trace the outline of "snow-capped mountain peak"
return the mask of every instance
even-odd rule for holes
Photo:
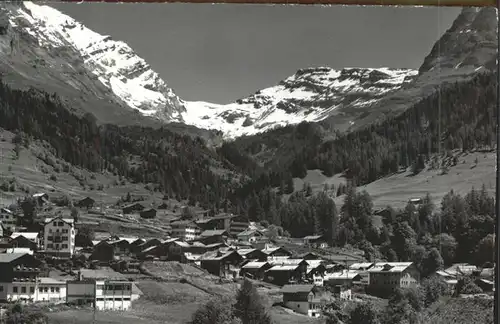
[[[201,101],[191,102],[180,99],[160,76],[124,42],[115,40],[108,36],[96,33],[70,17],[49,6],[36,4],[31,2],[9,7],[10,26],[32,36],[38,43],[40,47],[55,49],[62,53],[66,50],[72,51],[82,59],[86,71],[95,76],[95,81],[109,90],[109,94],[117,101],[143,114],[167,122],[179,122],[207,129],[215,129],[223,132],[226,139],[263,132],[273,128],[308,121],[321,121],[335,113],[340,108],[347,108],[363,112],[388,94],[402,87],[416,76],[417,71],[405,69],[377,68],[345,68],[340,70],[324,67],[301,69],[291,76],[273,86],[260,90],[246,98],[242,98],[231,104],[221,105]]]
[[[266,131],[276,127],[299,123],[303,121],[320,121],[328,117],[339,107],[365,108],[377,102],[387,94],[400,88],[405,84],[411,81],[418,71],[408,69],[374,68],[346,68],[339,70],[326,67],[318,67],[299,70],[293,75],[280,82],[276,85],[259,91],[248,97],[226,105],[218,105],[202,102],[184,102],[187,110],[185,117],[186,122],[202,128],[215,128],[223,131],[226,137],[232,138],[244,135],[250,135]]]
[[[168,121],[177,121],[182,122],[182,114],[185,110],[179,99],[155,71],[124,42],[114,40],[109,36],[97,34],[72,18],[47,5],[39,5],[32,2],[25,2],[17,11],[17,16],[12,17],[11,24],[16,27],[16,18],[25,18],[30,23],[23,28],[38,40],[41,46],[58,47],[71,46],[81,55],[88,69],[97,76],[99,81],[112,90],[112,92],[130,107],[139,110],[142,114],[159,118]]]

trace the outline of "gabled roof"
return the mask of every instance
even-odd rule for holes
[[[318,260],[322,257],[318,254],[313,252],[304,252],[306,253],[301,253],[296,256],[299,258],[305,258],[307,256],[311,256],[316,257]]]
[[[221,235],[228,234],[226,230],[206,230],[199,234],[203,237],[219,236]]]
[[[268,271],[294,271],[299,268],[299,265],[297,264],[289,264],[281,265],[283,264],[279,264],[271,267]]]
[[[253,262],[249,262],[242,267],[244,269],[259,269],[266,265],[266,264],[270,264],[267,262],[261,262],[251,261]]]
[[[450,274],[470,274],[473,272],[478,270],[477,266],[468,264],[466,263],[457,263],[444,270],[446,272]]]
[[[350,279],[348,280],[353,279],[360,274],[359,273],[358,271],[350,270],[345,270],[343,271],[337,272],[328,274],[325,279]]]
[[[122,207],[122,209],[130,208],[138,205],[145,208],[144,204],[143,204],[140,202],[133,202],[135,203],[131,203]]]
[[[178,238],[168,238],[166,239],[161,241],[161,244],[166,244],[177,241],[178,240],[180,239]]]
[[[27,254],[28,253],[0,253],[0,263],[9,263]]]
[[[300,259],[292,259],[291,258],[287,259],[273,260],[268,261],[270,264],[275,265],[298,265],[304,263],[309,264],[309,262],[308,260]]]
[[[32,255],[33,253],[33,251],[29,248],[21,248],[15,247],[17,248],[7,248],[5,253],[11,253],[9,254],[16,253],[28,254]]]
[[[127,241],[129,244],[134,242],[138,240],[139,240],[139,238],[133,237],[119,237],[119,240],[122,241]]]
[[[245,256],[250,253],[256,251],[261,251],[254,248],[249,248],[251,249],[237,249],[237,251],[240,255]]]
[[[10,237],[13,239],[20,236],[24,237],[29,240],[34,240],[38,238],[39,234],[38,232],[14,232]]]
[[[279,250],[282,250],[289,254],[292,254],[289,251],[281,247],[271,247],[273,248],[262,249],[261,251],[266,254],[269,255]]]
[[[309,235],[311,236],[306,236],[302,239],[307,240],[316,240],[322,238],[322,235]]]
[[[312,284],[295,284],[293,285],[284,285],[281,290],[282,293],[308,293],[312,291],[314,287],[314,285]]]
[[[70,218],[65,218],[61,215],[62,216],[59,216],[51,218],[46,218],[44,222],[46,224],[50,223],[51,222],[56,220],[60,220],[68,224],[73,225],[74,223],[74,219]]]
[[[239,257],[239,254],[235,251],[230,251],[224,252],[217,251],[213,252],[208,252],[202,255],[200,259],[201,260],[211,260],[209,261],[217,260],[221,260],[226,258],[232,255],[233,254],[237,254]]]
[[[261,236],[263,235],[261,231],[254,229],[248,229],[244,231],[237,234],[237,236],[246,236],[255,235],[257,234]]]
[[[312,269],[316,268],[321,265],[326,261],[322,260],[304,260],[307,262],[308,266],[307,268],[312,270]]]
[[[197,241],[195,241],[191,243],[191,246],[194,247],[206,247],[206,245],[201,242]]]
[[[349,269],[354,270],[358,270],[367,269],[373,266],[375,264],[371,262],[366,262],[364,263],[355,263],[350,265],[349,268]]]
[[[13,213],[10,209],[3,207],[1,209],[0,207],[0,212],[8,213],[9,214],[13,214]]]
[[[186,248],[190,247],[190,244],[186,242],[182,241],[174,241],[174,244],[179,246],[182,247]]]
[[[455,278],[456,276],[456,274],[445,272],[447,271],[442,270],[438,270],[437,272],[436,270],[436,274],[442,277],[448,277]]]
[[[379,262],[381,263],[376,263],[373,267],[367,270],[367,271],[371,273],[390,272],[401,272],[405,270],[412,265],[413,265],[413,262]]]
[[[143,250],[141,253],[146,253],[157,248],[159,246],[154,245],[156,246],[151,246]]]

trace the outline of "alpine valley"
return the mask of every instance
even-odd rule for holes
[[[264,232],[288,241],[316,234],[325,237],[331,251],[357,251],[360,258],[415,263],[427,279],[440,268],[456,263],[487,264],[493,262],[494,199],[490,195],[494,191],[497,82],[497,13],[495,8],[464,8],[446,32],[436,41],[418,70],[364,67],[331,68],[299,66],[279,83],[227,104],[183,100],[169,85],[168,75],[159,75],[125,43],[92,30],[48,5],[17,1],[0,3],[0,207],[14,208],[21,197],[44,191],[76,210],[71,201],[90,197],[101,205],[98,214],[87,211],[79,217],[95,230],[163,239],[174,217],[192,219],[202,210],[207,217],[231,212],[268,229]],[[492,307],[489,300],[451,298],[433,308],[438,297],[417,310],[408,296],[383,302],[385,319],[346,323],[494,323],[486,316]],[[169,321],[149,314],[169,306],[186,317],[185,305],[169,297],[155,304],[153,295],[140,298],[148,305],[140,323],[164,323]],[[121,215],[123,204],[136,201],[163,212],[150,219]],[[194,288],[197,295],[185,303],[198,308],[200,291],[207,292],[192,282],[188,290],[184,271],[173,294],[180,298]],[[461,289],[481,290],[474,282],[461,281]],[[481,310],[463,307],[466,303],[476,303]],[[281,318],[291,318],[296,315],[282,311]],[[138,317],[121,315],[135,323]],[[439,293],[427,290],[425,298]],[[306,317],[300,317],[296,323],[306,323]]]

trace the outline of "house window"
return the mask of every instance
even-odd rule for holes
[[[58,287],[55,288],[55,289],[58,294],[60,292],[60,288]]]
[[[40,287],[39,290],[40,293],[43,293],[43,287]]]
[[[24,286],[22,287],[21,288],[21,293],[26,293],[26,287]]]
[[[58,226],[61,227],[65,226],[64,225],[64,223],[62,222],[58,222]]]
[[[3,292],[4,291],[4,287],[2,286],[0,286],[0,292]]]
[[[62,248],[64,249],[68,248],[68,245],[66,244],[62,244]]]
[[[13,286],[13,292],[16,293],[18,292],[18,287],[17,286]]]
[[[57,222],[53,222],[54,223],[52,224],[55,228],[57,226]]]
[[[62,229],[62,233],[68,233],[68,229]]]
[[[47,244],[47,248],[50,249],[54,248],[53,247],[53,244]]]
[[[30,293],[34,293],[35,291],[35,287],[30,287]]]
[[[48,287],[44,287],[44,292],[47,293],[48,291]]]
[[[62,240],[64,241],[68,241],[68,236],[62,236]]]
[[[54,293],[55,291],[54,287],[51,287],[51,293]]]
[[[49,229],[49,233],[52,233],[53,231],[50,227]]]

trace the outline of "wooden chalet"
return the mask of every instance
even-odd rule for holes
[[[312,284],[297,284],[295,285],[286,285],[282,287],[281,291],[283,295],[283,302],[284,306],[298,313],[312,317],[320,317],[322,308],[332,300],[331,295],[328,291]]]
[[[136,202],[131,204],[130,204],[122,208],[123,214],[130,214],[135,212],[139,212],[145,209],[145,208],[142,203]]]
[[[228,239],[229,235],[227,231],[222,229],[223,230],[206,230],[201,233],[199,238],[198,240],[204,244],[223,243]]]
[[[263,262],[255,261],[251,261],[246,263],[241,267],[240,274],[240,276],[244,277],[248,277],[257,280],[263,280],[265,276],[266,271],[270,269],[272,265],[265,261]]]
[[[269,261],[270,260],[274,260],[279,259],[279,260],[291,258],[292,254],[291,252],[282,247],[275,247],[267,246],[266,248],[262,249],[262,252],[266,254]]]
[[[147,209],[140,211],[140,217],[146,219],[151,219],[155,218],[157,214],[157,210],[153,208],[148,208],[150,209]]]
[[[95,200],[89,197],[87,197],[78,201],[75,205],[76,207],[90,209],[94,207],[96,202]]]
[[[245,260],[262,261],[267,261],[268,255],[260,250],[252,248],[240,248],[236,250]]]
[[[305,282],[306,278],[307,270],[307,261],[298,259],[293,259],[289,260],[277,261],[278,260],[267,261],[273,266],[266,271],[264,280],[271,283],[279,285],[284,285],[290,283],[300,283]]]
[[[219,250],[215,252],[209,252],[203,255],[200,259],[200,264],[201,268],[206,269],[210,273],[217,276],[222,277],[231,278],[235,278],[239,276],[240,268],[239,266],[244,259],[235,251],[229,251],[225,253]]]

